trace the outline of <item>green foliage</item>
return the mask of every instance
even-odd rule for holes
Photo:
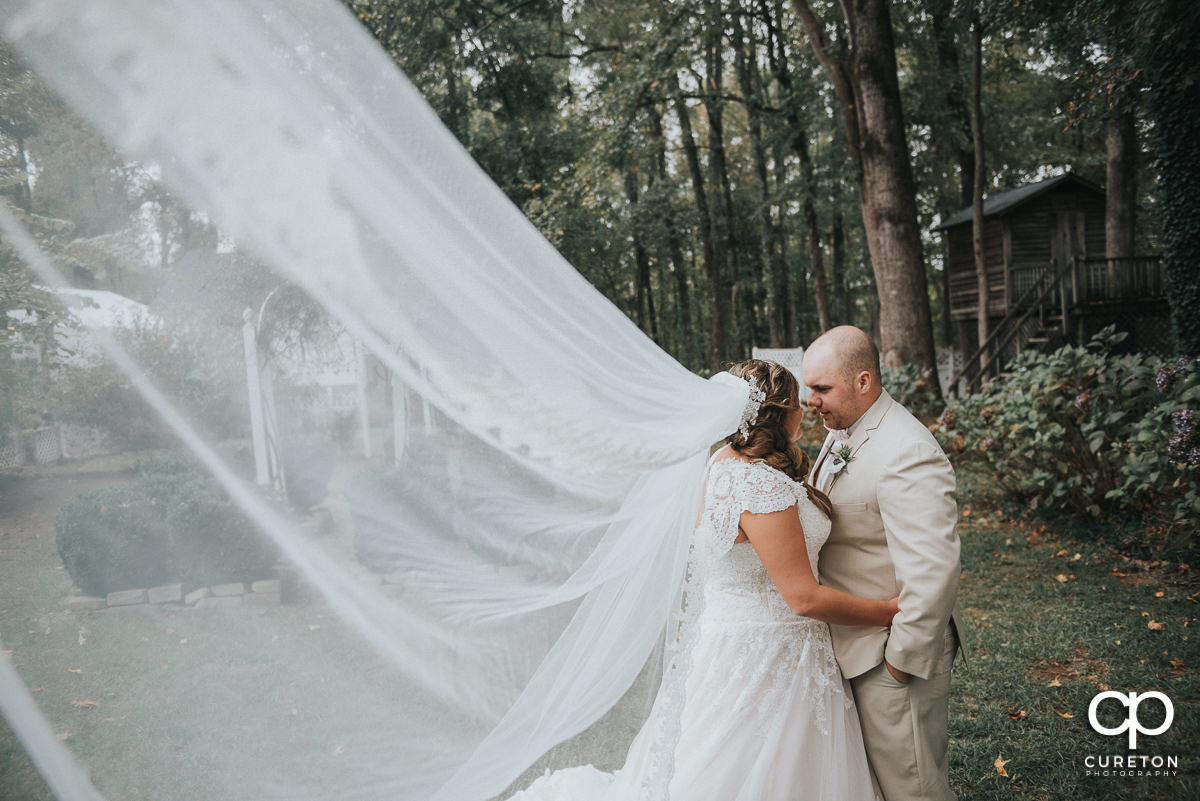
[[[1085,347],[1068,346],[1048,355],[1023,355],[1010,367],[1014,372],[978,394],[953,402],[943,414],[937,436],[954,459],[979,462],[1010,499],[1050,517],[1065,519],[1082,517],[1114,525],[1126,537],[1145,547],[1196,548],[1200,503],[1200,449],[1193,421],[1189,431],[1183,429],[1200,408],[1200,364],[1185,359],[1167,365],[1140,354],[1115,356],[1106,352],[1125,337],[1107,328]]]
[[[240,411],[246,402],[236,369],[236,361],[212,355],[215,348],[229,343],[183,335],[165,324],[138,324],[119,332],[118,338],[144,372],[171,401],[213,438],[226,439],[243,435],[248,415]],[[106,357],[91,364],[63,366],[54,375],[49,398],[49,412],[55,420],[102,428],[124,445],[137,450],[170,446],[173,436],[143,398],[130,378]]]
[[[887,392],[921,421],[928,423],[936,419],[944,406],[940,389],[936,376],[912,364],[899,367],[882,369],[882,383]]]
[[[275,549],[229,499],[214,479],[189,468],[185,459],[165,459],[142,470],[142,475],[130,484],[81,493],[62,506],[56,522],[56,540],[60,557],[76,585],[91,595],[103,595],[112,591],[180,583],[188,587],[257,579],[267,575],[276,559]]]

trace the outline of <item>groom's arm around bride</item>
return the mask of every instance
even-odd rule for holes
[[[820,555],[820,581],[841,590],[870,598],[899,597],[900,610],[891,628],[831,626],[835,651],[844,675],[851,680],[867,750],[887,801],[954,799],[947,777],[947,722],[950,669],[963,636],[956,598],[960,568],[954,472],[930,432],[881,388],[878,351],[863,331],[846,325],[830,330],[811,345],[804,357],[804,380],[810,390],[809,403],[831,431],[814,468],[812,483],[825,491],[833,504],[832,531]]]

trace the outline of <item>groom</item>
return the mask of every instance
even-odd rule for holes
[[[853,690],[868,755],[886,801],[954,801],[947,770],[947,726],[950,671],[957,649],[966,653],[956,596],[960,570],[954,471],[930,432],[882,388],[878,349],[864,332],[852,326],[839,326],[819,337],[803,355],[803,379],[810,391],[808,402],[830,431],[809,481],[828,494],[833,506],[832,531],[819,556],[820,582],[846,592],[879,600],[899,596],[899,612],[890,629],[863,626],[831,626],[836,657]]]

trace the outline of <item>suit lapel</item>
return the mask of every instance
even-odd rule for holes
[[[881,424],[884,417],[893,402],[889,394],[884,390],[879,397],[863,415],[847,442],[850,449],[850,457],[854,457],[858,451],[870,438],[871,433]],[[821,454],[821,461],[825,458],[833,443],[833,438],[831,434],[827,439]],[[825,491],[830,494],[836,484],[840,473],[832,477]],[[814,475],[814,479],[819,471],[820,467],[820,461]],[[848,472],[850,468],[848,464],[843,472]]]
[[[832,433],[828,433],[808,478],[808,483],[812,486],[816,486],[818,476],[825,459],[828,455],[834,441]]]

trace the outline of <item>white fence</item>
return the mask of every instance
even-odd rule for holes
[[[0,434],[0,469],[9,469],[26,465],[51,464],[67,458],[85,458],[111,452],[111,443],[109,435],[100,429],[69,424],[62,424],[38,429]]]

